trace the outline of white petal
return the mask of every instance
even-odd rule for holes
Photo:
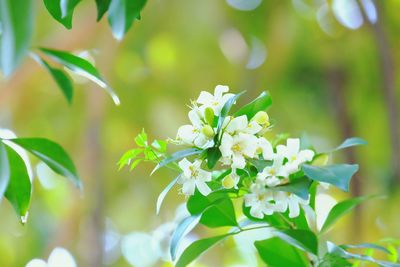
[[[311,150],[303,150],[301,151],[300,151],[298,155],[298,159],[300,162],[301,163],[307,162],[312,160],[314,156],[315,153]]]
[[[199,134],[195,128],[191,125],[183,125],[178,129],[177,138],[177,139],[181,139],[184,143],[188,144],[192,144],[194,140],[198,135]]]
[[[188,195],[193,195],[195,191],[195,181],[191,179],[192,180],[187,180],[184,184],[183,182],[182,190],[183,194]]]
[[[178,163],[178,164],[181,169],[183,172],[183,174],[180,179],[183,181],[184,181],[190,178],[191,176],[191,171],[189,167],[193,164],[185,158]]]
[[[211,190],[205,182],[198,180],[196,181],[196,185],[199,191],[202,195],[206,196],[211,193]]]
[[[296,138],[288,138],[287,141],[287,152],[286,157],[288,158],[292,156],[296,156],[298,153],[300,149],[300,139]]]
[[[28,264],[24,267],[48,267],[47,263],[43,260],[39,259],[34,259],[27,263]]]
[[[245,158],[240,154],[233,154],[232,159],[232,163],[231,167],[237,169],[243,169],[245,167],[246,163]]]
[[[264,216],[264,214],[263,214],[261,205],[257,203],[258,204],[256,204],[252,206],[251,207],[250,212],[251,216],[255,217],[256,218],[262,219]]]
[[[219,148],[221,153],[223,157],[230,157],[232,154],[233,153],[231,149],[233,144],[233,139],[230,135],[225,133],[222,138],[221,140],[221,144]]]
[[[218,85],[215,87],[214,94],[215,98],[220,99],[224,93],[228,92],[229,91],[229,87],[224,85]]]
[[[189,110],[188,116],[190,120],[194,127],[198,129],[202,128],[203,124],[201,120],[202,116],[199,109],[195,107],[190,112]]]
[[[261,131],[262,130],[262,126],[261,126],[257,123],[255,121],[251,121],[247,126],[246,129],[243,130],[243,132],[250,134],[255,134]]]
[[[214,100],[214,96],[210,93],[205,91],[201,91],[201,92],[196,102],[202,104],[206,105],[210,105]]]
[[[263,157],[266,160],[272,160],[274,156],[273,150],[272,146],[269,141],[262,137],[258,138],[258,146],[261,148]]]
[[[246,115],[242,115],[242,116],[237,117],[230,121],[230,122],[226,128],[225,132],[232,133],[246,129],[248,124],[248,120]]]
[[[283,145],[278,145],[277,147],[276,145],[276,149],[277,151],[276,156],[279,157],[283,158],[286,157],[287,151],[287,147]]]
[[[274,187],[280,184],[280,179],[274,176],[273,177],[267,178],[266,181],[266,185],[269,187]]]
[[[299,204],[297,200],[297,199],[290,195],[288,203],[289,207],[289,217],[292,218],[298,217],[300,213],[300,209]]]
[[[73,257],[66,249],[58,247],[53,250],[49,257],[48,262],[48,267],[77,267],[76,263]]]
[[[197,179],[200,181],[204,182],[208,182],[212,180],[212,177],[211,172],[209,172],[201,169],[197,171],[199,172]]]

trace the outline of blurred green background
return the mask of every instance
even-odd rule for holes
[[[213,91],[216,84],[229,85],[233,92],[247,91],[240,101],[244,104],[264,90],[270,90],[274,103],[268,114],[277,122],[272,134],[284,132],[297,136],[307,133],[318,151],[334,147],[347,137],[358,136],[367,140],[369,145],[334,156],[333,162],[360,162],[359,182],[353,185],[353,194],[386,194],[388,198],[367,202],[356,214],[341,221],[329,238],[338,243],[374,242],[388,236],[400,238],[399,191],[398,130],[399,117],[396,107],[399,97],[399,77],[396,73],[400,62],[399,44],[400,16],[400,0],[379,1],[379,9],[371,1],[323,0],[263,1],[219,0],[187,1],[171,0],[166,1],[149,1],[142,15],[142,20],[136,23],[122,42],[118,43],[113,37],[105,19],[96,24],[95,2],[83,1],[76,10],[73,30],[68,31],[50,17],[40,0],[36,2],[37,13],[33,46],[42,46],[73,51],[89,50],[100,70],[121,98],[121,106],[116,107],[105,93],[90,82],[76,86],[73,104],[69,106],[52,78],[32,60],[28,58],[10,80],[0,80],[0,126],[12,130],[20,137],[45,137],[60,143],[72,156],[84,183],[83,194],[62,178],[55,178],[50,186],[44,186],[35,178],[29,221],[25,226],[20,225],[10,204],[4,201],[0,207],[0,266],[24,266],[32,257],[46,258],[54,247],[63,246],[73,254],[79,266],[98,266],[101,257],[108,266],[131,266],[121,254],[119,247],[122,236],[134,231],[150,232],[166,221],[174,219],[175,207],[185,199],[174,190],[168,196],[158,217],[155,213],[155,204],[158,195],[174,176],[166,169],[149,177],[153,165],[144,164],[131,173],[128,168],[118,171],[116,163],[123,153],[134,146],[133,137],[145,127],[150,139],[174,137],[178,127],[186,123],[189,100],[196,98],[201,90]],[[200,262],[205,266],[227,266],[242,261],[229,240],[224,246],[212,250]],[[334,197],[340,200],[350,195],[333,190]],[[212,233],[200,228],[197,235],[208,236]],[[102,243],[106,243],[107,251],[102,251]]]

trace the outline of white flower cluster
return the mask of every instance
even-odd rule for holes
[[[250,207],[251,215],[258,218],[277,212],[285,212],[289,207],[289,217],[295,217],[299,215],[299,205],[308,203],[294,194],[270,189],[289,182],[289,175],[298,171],[302,163],[313,160],[314,152],[310,150],[300,150],[300,139],[288,139],[286,145],[277,145],[275,152],[271,144],[263,135],[270,125],[268,114],[262,110],[249,120],[246,115],[235,117],[229,115],[225,118],[219,131],[215,122],[215,117],[219,117],[222,109],[227,101],[235,95],[227,93],[230,89],[226,86],[217,85],[214,95],[203,91],[197,100],[193,102],[189,117],[192,124],[181,126],[178,131],[176,140],[180,144],[190,145],[203,149],[218,146],[222,156],[219,160],[222,164],[231,168],[231,173],[223,179],[222,184],[225,188],[237,188],[240,178],[236,169],[244,169],[249,159],[259,159],[267,161],[273,161],[271,165],[266,167],[262,172],[258,173],[254,182],[250,187],[250,191],[245,197],[245,206]],[[202,161],[198,159],[192,163],[185,158],[178,163],[183,172],[178,181],[182,186],[182,192],[186,195],[193,195],[196,187],[202,195],[207,195],[212,191],[206,183],[212,181],[212,173],[201,169]]]

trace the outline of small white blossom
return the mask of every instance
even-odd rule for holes
[[[294,194],[286,192],[280,191],[274,195],[274,196],[276,203],[276,207],[278,212],[285,212],[288,208],[289,210],[289,217],[292,218],[298,217],[300,213],[300,206],[309,204],[309,200],[305,200],[301,198]]]
[[[215,88],[214,95],[208,92],[204,91],[201,92],[196,102],[200,104],[204,105],[204,107],[209,107],[213,109],[216,116],[219,116],[222,109],[225,104],[228,100],[234,96],[234,94],[227,93],[229,90],[229,86],[217,85]]]
[[[248,122],[247,115],[243,115],[238,117],[234,118],[230,116],[226,117],[223,123],[223,126],[224,132],[231,134],[229,135],[234,135],[238,133],[243,133],[255,135],[256,134],[262,130],[262,126],[260,126],[257,122],[253,121]]]
[[[288,161],[285,165],[286,170],[290,173],[294,173],[294,172],[298,171],[300,163],[301,164],[310,161],[313,159],[315,153],[311,150],[305,149],[307,150],[300,150],[300,139],[296,138],[298,139],[289,138],[288,140],[287,138],[287,144],[286,146],[282,145],[278,145],[277,148],[277,155],[282,156],[288,160]]]
[[[274,154],[272,146],[268,140],[267,140],[263,137],[259,137],[257,140],[257,148],[256,153],[258,154],[262,154],[263,159],[266,160],[271,160],[274,158]]]
[[[192,163],[185,158],[178,163],[183,172],[178,180],[178,184],[182,184],[182,190],[183,194],[188,195],[193,195],[195,191],[195,188],[197,188],[201,194],[205,196],[212,192],[206,183],[207,182],[211,181],[212,177],[211,173],[204,170],[200,168],[202,161],[200,160],[196,160]]]
[[[257,138],[252,135],[242,133],[232,136],[226,133],[225,133],[222,138],[220,147],[219,148],[221,152],[224,162],[229,162],[229,159],[232,163],[231,167],[234,169],[242,169],[245,167],[246,163],[245,157],[253,158],[255,155],[257,147]]]
[[[274,204],[272,202],[274,199],[273,195],[274,193],[273,191],[266,188],[261,184],[256,182],[251,185],[250,188],[251,193],[245,195],[244,198],[245,206],[250,208],[250,213],[253,217],[262,219],[266,215],[272,215],[275,210]]]
[[[274,159],[272,166],[265,167],[262,172],[258,173],[258,174],[256,178],[259,182],[270,187],[274,187],[280,184],[281,184],[282,180],[278,177],[287,178],[288,174],[282,164],[284,160],[280,157],[278,157]]]

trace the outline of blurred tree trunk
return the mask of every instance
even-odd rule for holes
[[[390,46],[388,42],[386,34],[383,27],[383,23],[382,5],[383,1],[379,1],[379,3],[373,1],[377,11],[377,20],[375,23],[371,23],[367,15],[361,0],[358,0],[363,14],[364,19],[369,25],[374,37],[376,43],[380,64],[382,84],[382,88],[386,105],[389,125],[391,144],[392,183],[400,185],[400,141],[399,122],[396,91],[394,72],[394,64]]]
[[[345,70],[340,67],[332,67],[327,70],[328,87],[329,87],[333,107],[339,128],[340,134],[343,139],[355,136],[355,132],[352,125],[351,115],[349,113],[346,103],[346,93],[345,95],[346,79]],[[361,229],[362,213],[361,206],[357,206],[355,210],[352,233],[354,238],[359,238],[361,234]],[[358,171],[354,176],[351,183],[351,192],[353,196],[358,196],[362,195],[362,186],[360,178],[361,176]],[[352,163],[356,163],[357,159],[354,148],[350,147],[343,151],[347,162]]]

